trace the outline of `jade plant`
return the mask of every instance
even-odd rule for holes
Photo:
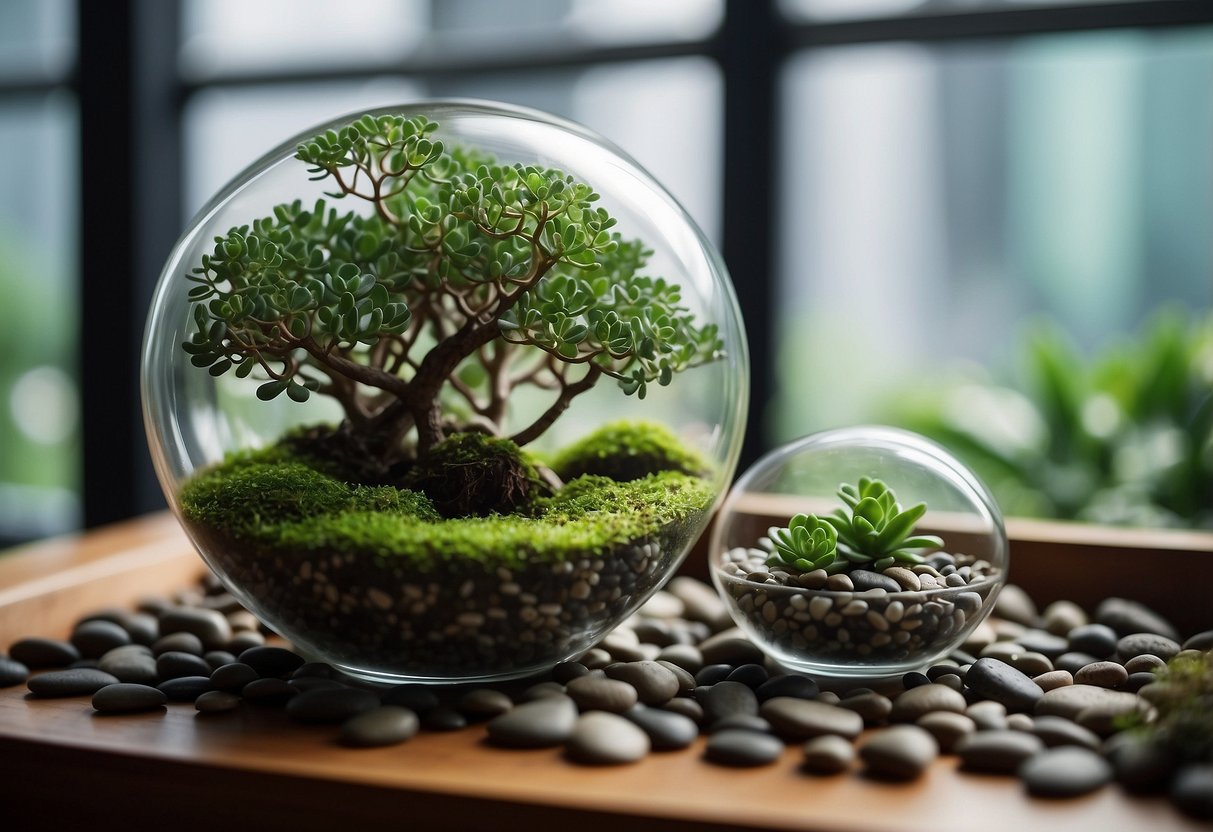
[[[856,485],[843,483],[836,493],[844,505],[823,517],[803,513],[795,515],[786,528],[772,527],[767,534],[774,547],[766,565],[792,568],[804,572],[821,569],[832,575],[855,568],[867,568],[879,571],[899,563],[914,564],[923,562],[922,552],[937,549],[943,545],[942,539],[932,535],[914,535],[914,527],[926,512],[925,502],[904,509],[897,500],[894,492],[881,480],[862,476]]]
[[[356,482],[403,484],[411,470],[451,436],[475,432],[523,446],[543,435],[577,398],[608,377],[626,394],[643,398],[651,384],[667,385],[677,373],[721,357],[723,348],[716,325],[700,323],[682,302],[679,286],[644,272],[650,252],[640,240],[623,238],[592,187],[558,170],[532,165],[501,163],[473,147],[448,146],[435,137],[440,125],[424,117],[368,116],[299,144],[295,158],[334,189],[308,208],[299,200],[275,206],[271,215],[227,231],[189,276],[194,328],[183,347],[196,367],[259,381],[257,397],[304,402],[317,393],[341,404],[342,424],[295,438],[313,455],[341,462],[343,477]],[[526,424],[507,429],[510,399],[521,387],[546,391],[547,405]],[[481,495],[514,490],[526,471],[502,471],[474,479]],[[369,211],[341,210],[342,201],[369,204]]]

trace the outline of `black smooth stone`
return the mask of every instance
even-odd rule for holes
[[[710,687],[701,702],[704,708],[705,716],[709,724],[723,718],[737,714],[757,714],[759,703],[754,691],[750,687],[739,682],[724,680]]]
[[[9,649],[9,657],[31,669],[58,668],[66,667],[81,658],[79,651],[68,642],[38,637],[27,637],[14,642]]]
[[[1164,745],[1144,740],[1130,739],[1120,744],[1108,755],[1116,772],[1117,779],[1126,790],[1136,793],[1162,792],[1168,785],[1178,765],[1175,754]]]
[[[326,724],[339,723],[380,706],[379,697],[373,692],[361,688],[334,688],[305,690],[287,702],[285,711],[288,717],[295,721],[313,724]]]
[[[716,663],[718,664],[707,664],[694,674],[697,685],[704,686],[709,686],[725,680],[734,669],[733,665]]]
[[[751,663],[737,667],[726,677],[727,681],[739,682],[751,688],[757,688],[769,680],[769,673],[762,664]]]
[[[298,689],[291,686],[285,679],[270,677],[257,679],[245,685],[241,690],[241,696],[245,699],[256,704],[272,707],[280,707],[299,694]]]
[[[313,690],[332,690],[347,689],[351,686],[345,684],[338,680],[313,677],[300,677],[287,680],[287,683],[302,693]]]
[[[409,683],[396,686],[389,689],[381,694],[381,700],[384,705],[399,706],[413,711],[419,714],[423,714],[439,706],[440,702],[439,697],[427,686]]]
[[[962,679],[964,671],[958,666],[947,664],[940,664],[929,667],[925,674],[931,683],[937,682],[942,676],[954,675]],[[904,688],[909,689],[913,686],[906,684]],[[922,686],[921,683],[912,687]]]
[[[1016,637],[1015,641],[1027,651],[1040,653],[1051,660],[1070,650],[1069,641],[1064,637],[1053,634],[1045,630],[1028,630]]]
[[[201,657],[182,652],[170,651],[159,655],[156,659],[156,670],[162,680],[193,676],[205,676],[209,678],[214,669]]]
[[[1085,666],[1102,660],[1093,655],[1085,653],[1071,651],[1058,656],[1053,662],[1055,670],[1064,670],[1074,675]]]
[[[512,709],[513,703],[507,695],[500,691],[489,688],[477,688],[467,692],[458,700],[457,707],[460,712],[470,720],[479,721],[493,718],[507,712]]]
[[[808,677],[796,674],[790,674],[772,678],[765,682],[757,688],[756,694],[760,703],[776,697],[789,697],[799,699],[814,699],[821,691],[816,681]]]
[[[211,671],[221,666],[229,664],[236,663],[237,659],[231,652],[220,650],[208,651],[203,657]]]
[[[291,673],[291,679],[304,678],[313,678],[336,679],[341,676],[340,672],[330,664],[323,662],[306,662]]]
[[[771,724],[761,716],[740,713],[724,717],[712,723],[707,731],[712,734],[727,730],[743,730],[761,733],[772,733]]]
[[[238,660],[252,667],[262,678],[284,678],[289,676],[306,662],[303,657],[292,651],[284,648],[272,646],[257,646],[248,649],[239,654]]]
[[[1094,791],[1109,783],[1113,777],[1113,767],[1098,753],[1089,749],[1073,746],[1065,746],[1047,750],[1026,760],[1017,772],[1030,794],[1040,797],[1074,797]]]
[[[1148,633],[1140,633],[1123,636],[1117,643],[1117,657],[1122,663],[1140,655],[1153,655],[1165,661],[1171,659],[1181,648],[1177,641],[1164,636]]]
[[[559,745],[570,738],[578,717],[578,709],[570,698],[562,694],[542,698],[518,706],[492,719],[487,726],[487,736],[493,744],[518,748],[541,748]]]
[[[54,698],[84,695],[90,695],[108,685],[117,684],[119,680],[110,674],[91,668],[76,668],[50,671],[28,678],[27,685],[31,693],[41,698]]]
[[[238,693],[247,685],[260,677],[252,667],[240,662],[236,662],[216,668],[210,675],[212,686],[215,690]]]
[[[211,687],[209,675],[179,677],[163,681],[157,688],[166,694],[171,701],[192,702],[203,693],[212,689]]]
[[[180,631],[165,635],[156,640],[151,646],[153,654],[157,656],[167,652],[184,652],[202,657],[206,651],[201,639],[196,635],[190,632]]]
[[[1113,597],[1106,599],[1100,603],[1095,612],[1095,620],[1111,628],[1121,636],[1139,633],[1153,633],[1164,636],[1175,641],[1179,640],[1178,632],[1172,624],[1156,612],[1138,602],[1126,599]]]
[[[101,688],[93,695],[92,705],[95,710],[102,713],[133,713],[158,709],[167,703],[168,697],[163,691],[147,685],[130,683],[117,683]]]
[[[84,658],[99,658],[112,649],[130,644],[132,640],[129,633],[119,624],[106,620],[91,620],[79,624],[74,630],[70,638],[72,644]]]
[[[588,668],[576,661],[566,661],[558,664],[552,669],[551,674],[553,680],[561,684],[566,684],[573,679],[586,675],[590,672]]]
[[[1109,658],[1115,653],[1118,639],[1116,632],[1110,627],[1103,624],[1091,623],[1074,628],[1067,635],[1070,651],[1087,654],[1103,659]]]
[[[231,627],[225,616],[218,611],[191,607],[175,607],[167,610],[159,616],[160,633],[169,634],[180,632],[187,632],[199,637],[205,649],[223,649],[232,637]]]
[[[467,724],[467,719],[457,710],[449,706],[440,706],[430,710],[421,716],[422,727],[430,731],[451,731],[463,729]]]
[[[397,744],[406,741],[416,734],[419,724],[418,716],[409,709],[396,706],[382,706],[359,714],[343,724],[338,739],[342,744],[353,747],[378,747]]]
[[[1203,651],[1208,651],[1213,650],[1213,629],[1200,632],[1193,635],[1183,642],[1182,647],[1183,650],[1193,649]]]
[[[13,686],[25,682],[29,676],[29,668],[22,663],[9,658],[0,656],[0,688]]]
[[[1037,702],[1043,694],[1041,688],[1028,676],[1003,661],[989,657],[980,659],[971,666],[965,676],[965,683],[973,690],[985,697],[1001,703],[1011,712],[1031,712]]]
[[[705,747],[705,759],[716,764],[740,767],[753,767],[772,764],[781,757],[785,744],[777,738],[768,734],[742,730],[727,730],[711,735]]]
[[[857,591],[865,591],[875,589],[883,589],[889,592],[896,592],[901,591],[902,587],[897,581],[880,573],[861,569],[852,569],[848,574]]]
[[[623,712],[623,716],[638,726],[648,734],[653,750],[677,750],[688,747],[699,734],[697,723],[687,716],[666,710],[638,705]]]
[[[1213,764],[1189,764],[1178,772],[1171,785],[1170,798],[1177,808],[1192,817],[1202,820],[1213,820]]]
[[[933,680],[927,675],[921,672],[916,671],[912,671],[903,675],[902,679],[903,687],[908,690],[915,687],[919,687],[923,685],[930,684]]]

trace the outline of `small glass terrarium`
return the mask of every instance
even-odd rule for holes
[[[304,653],[372,681],[462,681],[527,675],[583,652],[640,605],[675,569],[706,524],[736,466],[747,395],[747,356],[740,314],[722,261],[680,206],[626,154],[580,127],[534,111],[476,102],[422,102],[333,121],[286,142],[239,176],[201,211],[168,258],[149,317],[142,367],[145,420],[156,469],[170,504],[203,557],[242,602]]]
[[[964,466],[942,448],[917,435],[892,428],[858,427],[823,432],[786,445],[765,456],[742,476],[723,505],[710,545],[712,579],[738,625],[773,658],[793,670],[840,677],[882,677],[923,668],[954,650],[990,611],[1008,573],[1008,545],[1000,513],[988,490]]]

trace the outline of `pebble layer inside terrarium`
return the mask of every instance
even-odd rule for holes
[[[723,507],[711,544],[712,578],[738,625],[774,658],[790,668],[835,676],[886,676],[921,668],[952,651],[986,616],[1007,576],[1007,541],[998,509],[988,491],[967,469],[940,447],[906,431],[873,427],[826,431],[775,450],[744,474]],[[891,509],[883,517],[874,497],[880,497]]]

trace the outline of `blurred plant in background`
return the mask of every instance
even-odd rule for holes
[[[889,421],[933,437],[966,461],[993,490],[1006,514],[1121,525],[1213,528],[1213,315],[1191,320],[1175,312],[1159,314],[1138,336],[1085,360],[1055,325],[1037,325],[1026,340],[1024,382],[1014,386],[974,374],[952,380],[941,391],[938,385],[919,385],[904,391],[889,406]]]

